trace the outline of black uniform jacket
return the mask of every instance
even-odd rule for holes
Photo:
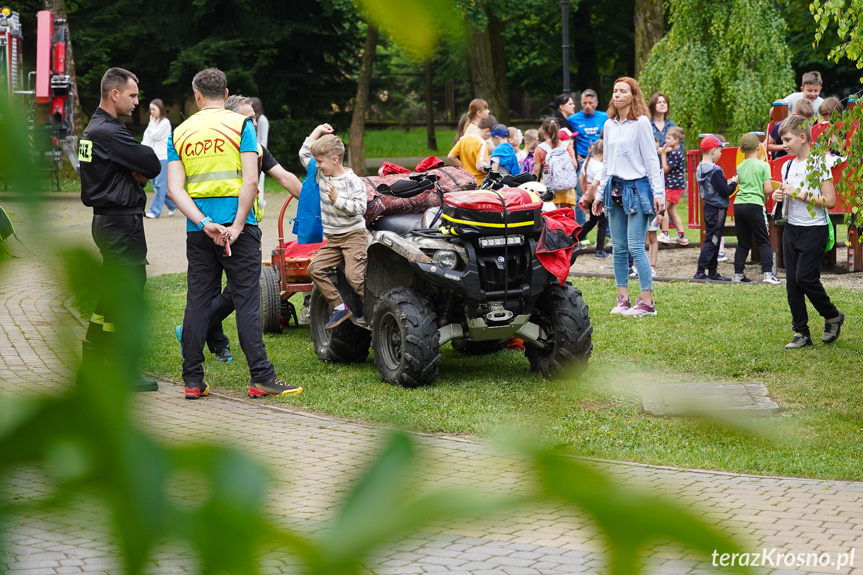
[[[84,132],[79,145],[79,151],[82,203],[94,208],[94,213],[110,213],[115,210],[122,210],[125,214],[136,208],[144,209],[146,197],[142,187],[132,176],[132,172],[137,172],[149,179],[159,176],[161,164],[152,148],[145,146],[133,138],[123,122],[102,109],[98,107]]]

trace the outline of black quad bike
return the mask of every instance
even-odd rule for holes
[[[513,336],[523,339],[531,370],[547,378],[578,373],[585,369],[592,350],[590,315],[581,293],[567,282],[563,284],[543,267],[535,253],[543,228],[538,202],[507,206],[508,198],[525,194],[536,195],[519,188],[506,188],[498,192],[480,190],[447,194],[437,216],[442,217],[440,229],[422,225],[423,213],[379,217],[369,249],[364,305],[349,287],[340,268],[329,275],[355,317],[366,317],[366,328],[347,321],[330,331],[324,329],[332,310],[316,288],[312,293],[310,314],[311,334],[318,357],[325,362],[351,363],[365,361],[371,344],[382,380],[409,388],[431,384],[437,375],[441,346],[449,341],[460,352],[477,354],[500,350],[500,343]],[[488,203],[490,193],[500,198],[497,210]],[[497,187],[519,182],[500,180]],[[477,198],[468,194],[486,194]]]

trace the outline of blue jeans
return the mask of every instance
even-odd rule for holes
[[[611,202],[605,206],[612,234],[613,264],[616,283],[616,287],[628,287],[629,277],[628,252],[632,256],[638,272],[641,292],[652,290],[652,277],[651,268],[645,248],[645,243],[648,223],[651,215],[639,213],[626,214],[623,208]]]
[[[576,205],[574,209],[576,221],[580,226],[584,227],[587,221],[587,217],[585,213]],[[579,178],[576,188],[576,200],[580,201],[583,195],[583,191],[580,185],[580,180]],[[581,160],[578,166],[577,172],[580,173],[583,168],[585,164],[583,160]]]
[[[583,227],[587,221],[586,214],[576,205],[574,209],[575,214],[576,222]],[[576,196],[577,202],[581,200],[583,193],[579,183],[576,187]]]
[[[176,206],[172,200],[167,197],[167,160],[160,160],[161,168],[159,175],[152,179],[152,183],[155,193],[154,199],[149,210],[155,217],[159,217],[162,211],[163,205],[167,205],[170,210],[176,210]]]

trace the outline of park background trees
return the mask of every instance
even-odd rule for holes
[[[376,0],[296,0],[289,5],[275,0],[252,3],[199,0],[193,3],[117,1],[107,5],[96,0],[66,1],[77,68],[77,84],[83,110],[88,115],[98,104],[98,82],[107,66],[118,65],[134,70],[141,80],[143,102],[160,96],[174,111],[189,102],[189,80],[198,69],[215,64],[227,73],[231,92],[260,96],[271,123],[270,149],[288,166],[295,167],[296,149],[314,125],[327,120],[345,134],[353,121],[354,153],[366,122],[376,127],[425,124],[431,114],[433,122],[456,122],[472,97],[484,97],[500,120],[534,122],[551,111],[548,105],[562,87],[560,0],[438,0],[425,4],[434,8],[423,15],[392,14],[392,18],[411,35],[421,37],[428,29],[442,30],[443,36],[432,51],[418,60],[405,43],[395,41],[384,19],[376,39],[366,14]],[[852,65],[826,61],[827,48],[812,48],[814,25],[806,0],[731,2],[707,5],[690,0],[574,0],[570,3],[571,85],[575,91],[590,87],[600,92],[600,107],[606,107],[614,78],[638,73],[647,90],[662,89],[671,97],[672,119],[698,131],[723,131],[727,136],[763,127],[770,102],[795,87],[803,70],[818,69],[825,75],[824,93],[845,93],[856,80]],[[41,0],[22,0],[21,11],[34,18]]]

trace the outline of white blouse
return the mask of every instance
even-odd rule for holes
[[[604,192],[609,178],[613,176],[627,180],[633,180],[648,177],[654,197],[665,201],[664,178],[662,174],[650,120],[645,116],[639,116],[637,120],[627,119],[620,123],[617,119],[610,119],[605,122],[603,130],[603,161],[596,200],[604,202]]]
[[[167,141],[171,131],[171,123],[169,119],[165,118],[161,118],[157,120],[151,120],[148,125],[143,136],[142,143],[152,148],[156,154],[159,160],[167,160]]]

